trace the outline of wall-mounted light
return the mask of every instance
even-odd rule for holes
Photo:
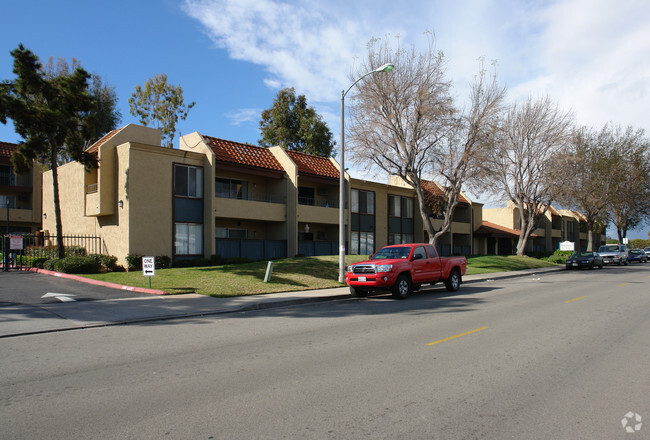
[[[43,213],[43,219],[46,219],[47,218],[47,214],[45,213]]]
[[[118,203],[119,208],[123,208],[124,205],[123,200],[119,200]]]

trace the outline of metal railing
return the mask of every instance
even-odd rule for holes
[[[269,193],[264,193],[254,192],[246,194],[226,192],[218,192],[220,193],[215,193],[215,197],[218,198],[237,199],[242,200],[264,202],[268,203],[285,204],[286,202],[286,196]]]
[[[0,258],[0,262],[4,268],[29,267],[33,267],[35,262],[44,259],[58,258],[58,247],[56,235],[42,234],[22,234],[22,245],[22,249],[11,249],[10,243],[11,237],[21,236],[21,234],[4,234],[2,237],[2,258]],[[62,237],[66,256],[85,256],[95,254],[99,254],[103,255],[108,254],[102,244],[101,237],[81,234],[69,234]]]
[[[323,207],[338,208],[339,204],[338,200],[333,200],[317,198],[303,197],[299,197],[297,202],[301,205],[318,206]]]

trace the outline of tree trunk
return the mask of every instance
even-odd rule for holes
[[[53,198],[55,214],[55,221],[57,244],[58,258],[62,260],[65,256],[65,251],[63,241],[61,214],[58,177],[57,158],[56,149],[52,148],[51,151],[50,164],[52,172],[53,186]]]
[[[426,206],[423,192],[420,180],[413,179],[411,184],[415,191],[417,196],[419,209],[424,226],[427,233],[429,237],[429,243],[433,245],[437,250],[437,237]]]
[[[588,224],[588,236],[587,249],[585,249],[589,252],[592,252],[593,250],[593,224],[589,223],[591,224]]]

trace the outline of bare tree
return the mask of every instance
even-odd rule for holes
[[[370,71],[390,61],[396,66],[390,75],[371,75],[361,82],[351,110],[352,122],[349,126],[353,160],[358,164],[367,166],[374,165],[386,172],[400,177],[415,190],[421,217],[431,243],[435,246],[439,237],[448,230],[464,182],[475,173],[478,146],[492,145],[485,142],[490,125],[495,122],[505,91],[497,86],[495,77],[490,78],[482,68],[472,87],[470,110],[459,114],[450,92],[451,84],[445,73],[446,62],[442,53],[436,51],[434,37],[429,33],[428,48],[420,53],[415,49],[393,48],[384,40],[373,40],[369,43],[368,58],[359,68],[360,72]],[[426,196],[422,181],[428,176],[441,176],[444,201],[435,207]],[[432,208],[444,213],[444,225],[440,231],[435,231],[429,214]]]
[[[571,140],[572,114],[561,111],[549,98],[534,99],[529,97],[525,103],[512,105],[499,129],[493,139],[494,147],[483,163],[484,173],[484,183],[488,191],[513,202],[518,209],[520,220],[520,234],[517,246],[517,255],[524,255],[527,240],[558,194],[558,186],[562,183],[555,180],[553,170],[561,165],[558,160],[559,154],[569,148]]]
[[[438,144],[430,158],[432,175],[441,177],[441,183],[443,195],[442,204],[437,211],[443,215],[443,224],[440,230],[436,232],[431,242],[436,246],[438,239],[450,229],[453,218],[453,214],[458,202],[464,184],[476,182],[481,174],[481,165],[489,154],[490,149],[495,146],[491,141],[497,128],[499,118],[502,114],[503,104],[506,94],[506,89],[498,85],[495,71],[491,73],[484,69],[481,59],[479,72],[470,86],[470,95],[469,108],[453,118],[451,128],[443,138],[443,142]]]

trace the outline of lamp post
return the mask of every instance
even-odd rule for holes
[[[6,227],[6,235],[3,239],[3,270],[8,272],[9,252],[9,247],[6,241],[9,239],[9,199],[7,196],[6,201],[6,218],[7,222]]]
[[[391,63],[387,63],[361,76],[346,90],[341,90],[340,133],[340,179],[339,186],[340,190],[339,195],[339,277],[338,282],[345,283],[345,161],[344,156],[345,152],[344,113],[344,102],[346,94],[360,81],[367,76],[376,73],[387,72],[393,69],[394,65]]]

